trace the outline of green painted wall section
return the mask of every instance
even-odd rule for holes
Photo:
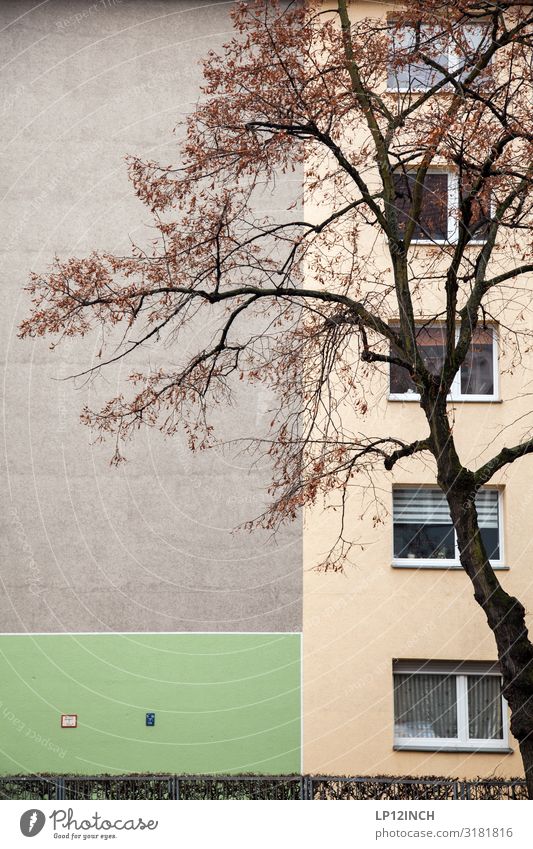
[[[0,637],[0,773],[5,774],[45,772],[90,774],[144,772],[207,773],[287,773],[300,771],[300,634],[224,634],[9,635]],[[78,729],[60,729],[61,713],[78,713]],[[145,726],[145,713],[156,711],[156,726]]]

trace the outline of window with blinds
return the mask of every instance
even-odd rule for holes
[[[463,662],[456,670],[444,671],[441,664],[428,661],[419,661],[411,670],[407,662],[397,661],[393,667],[394,699],[394,743],[397,748],[419,748],[428,749],[457,748],[465,750],[490,749],[504,749],[507,745],[506,704],[501,692],[501,676],[493,671],[484,673],[478,668],[485,664]]]
[[[415,488],[393,487],[393,549],[394,565],[416,566],[422,564],[436,566],[459,566],[459,555],[456,536],[445,495],[440,489],[427,487]],[[481,535],[490,560],[495,565],[501,562],[499,490],[483,489],[478,492],[475,501]]]
[[[479,327],[473,332],[471,344],[464,361],[457,373],[450,390],[450,400],[474,400],[487,401],[495,399],[497,387],[496,372],[496,352],[495,333],[492,327]],[[443,367],[445,352],[445,331],[442,325],[436,324],[432,326],[420,326],[417,331],[416,340],[423,360],[428,370],[433,374],[438,375]],[[391,363],[389,378],[390,395],[391,399],[406,397],[418,398],[418,391],[408,371],[399,365]],[[390,356],[398,356],[400,352],[391,345]]]

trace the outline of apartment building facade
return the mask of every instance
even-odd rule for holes
[[[456,537],[445,497],[437,486],[434,465],[413,456],[390,472],[377,469],[373,480],[383,508],[377,527],[370,492],[367,499],[359,486],[346,498],[346,514],[351,517],[348,530],[358,542],[353,553],[354,564],[340,574],[304,572],[304,705],[306,770],[340,774],[380,775],[515,776],[523,774],[519,749],[509,730],[508,707],[501,694],[495,642],[460,563]],[[532,360],[528,351],[515,369],[506,330],[527,328],[528,317],[520,316],[512,297],[490,312],[498,317],[476,330],[470,352],[454,380],[449,399],[454,434],[463,464],[476,469],[503,445],[519,443],[530,407],[527,388]],[[425,180],[422,207],[411,248],[413,274],[423,283],[415,308],[421,326],[417,338],[429,370],[439,372],[444,356],[443,328],[435,317],[443,314],[443,287],[438,286],[440,248],[457,240],[458,173],[436,158]],[[505,589],[529,605],[533,590],[530,571],[531,545],[527,528],[531,504],[530,469],[527,459],[495,475],[475,498],[481,533],[492,563]],[[427,426],[415,385],[404,368],[392,365],[373,377],[364,424],[347,420],[351,431],[380,436],[394,435],[407,444],[425,437]],[[410,92],[425,92],[435,79],[435,70],[424,63],[396,65],[392,41],[387,73],[383,72],[382,89],[392,105]],[[304,538],[304,564],[320,561],[332,537],[331,514],[310,512]],[[387,246],[370,226],[360,234],[360,253],[387,268]],[[385,26],[397,10],[396,4],[351,3],[352,22],[374,16]],[[471,226],[476,228],[471,252],[482,243],[491,211],[489,199],[475,211]],[[395,179],[400,223],[409,206],[411,174],[400,171]],[[483,23],[468,26],[467,37],[473,45],[483,37]],[[396,38],[404,46],[415,34],[406,27]],[[447,67],[453,67],[454,53],[450,50]],[[355,144],[366,141],[363,128]],[[444,62],[449,45],[440,46]],[[399,318],[391,309],[391,324]],[[498,261],[505,268],[505,252]],[[424,268],[430,281],[424,286]]]

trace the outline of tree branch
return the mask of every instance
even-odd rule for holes
[[[401,459],[424,451],[431,450],[431,443],[429,437],[423,440],[417,440],[414,442],[401,448],[396,450],[385,459],[384,464],[386,470],[391,471],[396,463]]]
[[[511,464],[516,460],[533,452],[533,438],[511,448],[505,447],[493,458],[478,469],[475,473],[475,483],[476,489],[489,481],[496,472],[505,466]]]

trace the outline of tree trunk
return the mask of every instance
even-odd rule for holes
[[[524,766],[527,786],[528,796],[530,800],[533,799],[533,739],[529,737],[520,742],[520,750]]]
[[[474,587],[474,597],[485,613],[489,626],[494,633],[503,680],[503,691],[511,710],[511,731],[518,741],[524,766],[529,798],[533,800],[533,646],[529,639],[525,618],[525,610],[522,604],[502,588],[488,560],[480,533],[472,491],[468,492],[455,482],[446,492],[452,518],[457,534],[461,562]]]
[[[447,499],[458,542],[461,563],[474,588],[474,597],[485,613],[488,624],[494,634],[503,682],[503,691],[511,711],[510,728],[519,745],[526,778],[529,799],[533,799],[533,646],[529,639],[523,604],[503,589],[490,563],[480,534],[475,501],[476,486],[475,475],[461,464],[456,448],[446,409],[446,397],[450,382],[439,386],[430,386],[421,395],[421,401],[431,432],[431,449],[437,464],[437,481]]]

